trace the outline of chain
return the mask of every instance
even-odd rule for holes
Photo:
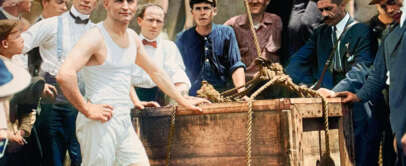
[[[166,162],[166,166],[168,166],[170,165],[171,155],[171,150],[174,132],[175,132],[175,123],[176,117],[177,105],[173,105],[172,108],[172,112],[170,122],[170,129],[168,137],[167,154]]]

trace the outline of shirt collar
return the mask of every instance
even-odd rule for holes
[[[70,10],[70,11],[73,15],[78,17],[83,20],[85,19],[89,19],[89,15],[87,15],[83,14],[78,11],[77,10],[73,5]]]
[[[212,23],[212,29],[210,33],[208,35],[204,36],[203,36],[196,31],[196,26],[193,27],[193,31],[196,33],[194,34],[198,34],[196,35],[202,38],[206,37],[210,37],[211,35],[212,33],[213,35],[213,31],[214,33],[216,26],[217,28],[217,24]]]
[[[349,14],[347,12],[345,16],[339,23],[338,23],[335,25],[337,29],[337,31],[343,31],[347,23],[350,18]]]
[[[11,19],[18,20],[18,17],[12,15],[5,10],[1,7],[0,8],[0,9],[8,19]]]
[[[161,35],[158,35],[155,39],[151,40],[147,39],[146,37],[141,34],[139,35],[142,40],[144,40],[144,39],[150,42],[157,41],[158,43],[159,40],[159,36]]]
[[[246,15],[242,15],[244,16],[240,18],[242,19],[237,21],[239,23],[237,24],[241,26],[244,25],[249,25],[248,15],[244,14]],[[260,24],[260,25],[265,24],[271,24],[272,22],[272,17],[267,17],[267,13],[266,14],[265,12],[262,20]]]
[[[405,7],[406,3],[405,1],[403,1],[403,5],[400,9],[402,12],[400,23],[400,27],[402,27],[404,23],[404,22],[406,19],[406,5]]]

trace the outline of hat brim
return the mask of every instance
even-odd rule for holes
[[[10,96],[24,89],[28,86],[31,81],[31,77],[27,70],[22,67],[12,64],[12,62],[8,60],[4,60],[4,62],[10,73],[13,75],[13,79],[7,83],[1,86],[0,87],[0,97],[3,97]]]

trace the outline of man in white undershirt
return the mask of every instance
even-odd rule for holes
[[[87,166],[91,165],[104,166],[119,165],[142,166],[150,165],[145,150],[135,132],[131,122],[130,111],[135,105],[131,99],[135,94],[135,90],[131,87],[131,73],[133,65],[136,64],[146,71],[155,83],[166,93],[186,109],[192,111],[197,114],[201,112],[201,109],[193,105],[207,101],[202,99],[187,100],[179,93],[164,71],[158,67],[154,62],[146,53],[143,46],[136,33],[127,28],[134,15],[136,10],[137,4],[137,0],[104,0],[104,6],[107,11],[107,18],[86,33],[68,55],[57,76],[57,80],[65,96],[80,112],[77,119],[77,128],[76,133],[81,146],[83,161],[82,165]],[[82,70],[86,87],[86,94],[85,99],[80,93],[77,81],[77,73]]]

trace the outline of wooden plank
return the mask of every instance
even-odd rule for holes
[[[224,165],[238,165],[241,163],[245,163],[246,149],[247,113],[234,113],[232,114],[211,114],[196,116],[180,116],[176,117],[176,128],[173,141],[172,155],[174,160],[186,159],[182,165],[192,165],[206,163],[205,159],[217,156],[218,158],[229,157],[236,157],[241,159]],[[252,154],[254,158],[253,165],[267,165],[270,163],[279,163],[277,165],[283,165],[287,162],[285,150],[281,144],[282,137],[281,128],[282,119],[279,111],[254,112],[254,120]],[[142,127],[141,136],[148,155],[153,162],[162,163],[165,161],[169,127],[169,117],[140,117],[140,122]],[[213,160],[213,165],[223,165],[221,160]]]
[[[219,113],[223,114],[228,113],[236,113],[247,112],[248,108],[248,102],[230,102],[228,103],[219,103],[205,104],[198,106],[203,109],[203,113],[201,114],[189,111],[182,107],[178,107],[176,114],[177,116],[194,115],[219,114]],[[271,100],[257,100],[253,102],[253,111],[274,111],[278,110],[278,111],[286,109],[290,109],[290,104],[289,99],[275,99]],[[150,117],[167,116],[171,115],[172,111],[173,111],[173,107],[169,106],[170,107],[150,108],[146,108],[141,111],[132,111],[136,114],[133,116],[146,116]]]
[[[300,113],[301,113],[303,118],[318,118],[322,117],[323,113],[322,112],[322,106],[321,104],[322,102],[320,98],[293,98],[289,100],[292,102],[292,107],[296,107]],[[339,98],[329,98],[326,100],[328,105],[329,113],[329,117],[338,117],[342,116],[342,111],[341,113],[342,106],[341,99]]]
[[[340,157],[342,166],[353,166],[355,165],[354,154],[354,144],[353,139],[354,141],[352,122],[352,112],[348,110],[348,106],[344,106],[342,111],[343,111],[344,116],[339,119],[339,134],[338,132],[339,137]]]
[[[287,165],[292,166],[297,166],[299,161],[298,162],[295,146],[295,141],[293,137],[294,127],[292,123],[291,110],[282,110],[281,113],[281,131],[282,137],[281,135],[282,140],[281,141],[282,149],[284,149],[286,155],[285,157],[287,161]]]

